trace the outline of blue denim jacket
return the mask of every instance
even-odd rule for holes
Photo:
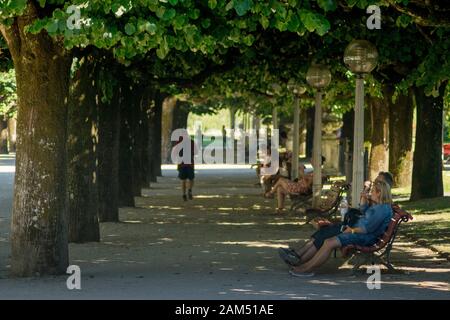
[[[369,207],[367,204],[360,206],[360,210],[365,214],[358,221],[355,226],[356,227],[361,228],[362,232],[367,234],[371,234],[376,237],[378,237],[383,234],[386,230],[389,224],[393,214],[391,205],[387,204],[378,204]]]

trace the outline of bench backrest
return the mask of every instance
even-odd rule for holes
[[[342,181],[337,181],[332,184],[330,189],[327,192],[325,198],[322,198],[319,204],[318,210],[319,209],[325,211],[333,208],[338,206],[342,198],[343,193],[347,190],[348,190],[349,186],[348,184]]]
[[[402,209],[396,204],[392,204],[393,215],[389,224],[386,230],[376,243],[372,246],[368,247],[364,247],[354,246],[359,250],[363,252],[374,252],[382,249],[387,246],[392,246],[396,236],[399,227],[402,222],[407,222],[413,218],[409,213]]]
[[[393,204],[392,207],[393,212],[393,216],[385,232],[378,241],[377,245],[381,248],[385,246],[390,243],[392,244],[395,239],[396,234],[399,226],[402,222],[407,222],[413,218],[409,213],[402,209],[396,204]]]

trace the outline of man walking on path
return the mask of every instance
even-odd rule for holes
[[[182,186],[183,200],[187,202],[188,198],[193,201],[192,189],[194,184],[195,175],[194,166],[194,160],[195,156],[198,152],[197,146],[193,140],[186,134],[186,135],[180,137],[176,145],[183,143],[183,139],[190,139],[190,148],[186,150],[189,154],[189,160],[185,162],[186,161],[182,161],[178,165],[177,169],[178,171],[178,178],[182,181]],[[180,152],[181,159],[184,159],[185,145],[184,145]],[[186,189],[189,192],[186,196]]]

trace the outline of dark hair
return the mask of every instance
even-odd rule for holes
[[[392,188],[393,182],[393,177],[391,173],[389,172],[384,172],[382,171],[377,174],[383,176],[384,181]]]

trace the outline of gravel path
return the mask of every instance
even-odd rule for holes
[[[368,290],[366,283],[367,275],[353,277],[349,275],[349,267],[342,258],[331,258],[315,277],[303,279],[290,277],[287,266],[278,258],[276,248],[307,239],[313,231],[312,226],[302,226],[303,221],[293,214],[277,215],[273,213],[274,204],[272,200],[263,199],[258,188],[254,186],[255,179],[254,172],[248,169],[198,169],[194,201],[182,202],[175,169],[164,169],[162,178],[149,189],[143,190],[143,196],[136,199],[137,208],[122,208],[120,212],[121,223],[101,223],[101,243],[70,244],[70,262],[80,266],[82,274],[82,290],[67,290],[65,276],[22,279],[8,279],[9,226],[12,192],[12,172],[0,172],[0,298],[51,299],[396,299],[449,299],[450,264],[427,249],[414,248],[400,237],[393,255],[394,263],[402,269],[402,274],[381,274],[381,290]],[[13,160],[0,158],[0,170],[11,164]]]

